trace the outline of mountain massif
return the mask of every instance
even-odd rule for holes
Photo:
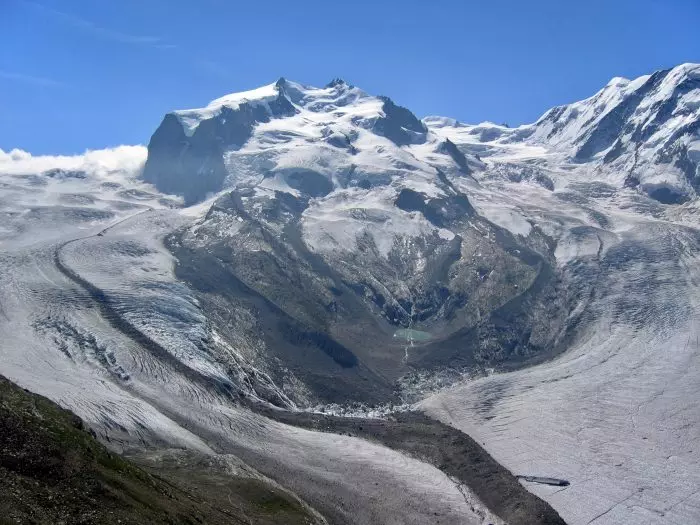
[[[487,123],[468,125],[446,117],[419,117],[387,97],[373,96],[338,78],[319,89],[284,79],[252,91],[224,96],[199,109],[173,111],[165,116],[136,165],[97,158],[47,167],[13,151],[0,166],[5,221],[0,230],[0,333],[3,339],[2,375],[75,411],[111,449],[144,458],[176,449],[221,461],[222,457],[280,494],[309,519],[338,523],[494,523],[647,524],[691,523],[700,519],[700,438],[698,298],[700,241],[700,65],[685,64],[633,80],[615,78],[591,98],[551,109],[534,123],[513,128]]]

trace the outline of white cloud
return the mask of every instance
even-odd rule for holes
[[[31,154],[23,150],[18,149],[14,149],[7,153],[0,149],[0,164],[7,162],[12,162],[24,160],[31,158]]]
[[[147,147],[139,146],[119,146],[114,148],[99,150],[88,150],[83,155],[67,156],[34,156],[24,150],[16,149],[6,152],[0,149],[0,173],[9,174],[38,174],[56,168],[67,170],[80,170],[92,175],[100,177],[107,177],[111,174],[117,173],[121,175],[134,176],[141,172],[147,156]]]

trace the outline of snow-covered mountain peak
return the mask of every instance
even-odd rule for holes
[[[329,87],[344,86],[349,84],[343,79],[339,77],[336,77],[330,81],[325,87]]]
[[[671,77],[675,77],[678,78],[682,77],[691,78],[697,79],[700,75],[700,63],[691,63],[687,62],[689,63],[684,63],[677,66],[672,69]]]
[[[631,80],[627,78],[619,76],[615,77],[613,77],[606,85],[606,87],[610,87],[609,86],[621,88],[626,86],[627,85],[631,82]]]
[[[614,185],[633,187],[664,202],[681,202],[695,196],[700,184],[698,172],[698,130],[700,115],[700,65],[686,64],[633,79],[615,77],[591,97],[547,110],[536,122],[512,128],[487,122],[472,126],[451,118],[431,116],[421,120],[388,97],[371,95],[337,77],[323,87],[309,86],[283,78],[267,86],[218,98],[203,108],[176,111],[166,118],[151,142],[145,177],[164,191],[185,195],[187,203],[198,201],[232,183],[264,177],[282,170],[311,170],[322,174],[333,187],[338,187],[338,174],[351,169],[356,173],[372,174],[361,179],[365,185],[379,173],[409,165],[428,174],[437,166],[458,165],[463,174],[479,163],[474,157],[510,158],[535,155],[559,167],[564,163],[598,173]],[[437,147],[448,138],[456,147]],[[254,159],[244,166],[236,163],[243,159]],[[179,150],[184,142],[188,144],[184,153]]]
[[[437,135],[449,138],[465,151],[500,159],[526,156],[539,159],[555,171],[566,165],[570,177],[572,168],[589,178],[593,175],[615,185],[635,188],[664,203],[678,203],[696,197],[700,187],[700,64],[683,64],[674,68],[660,71],[631,80],[615,77],[593,96],[583,100],[555,107],[546,112],[534,123],[511,129],[485,123],[476,126],[464,125],[450,118],[428,117],[422,121]]]
[[[210,119],[220,115],[223,108],[228,108],[231,110],[238,110],[242,104],[247,104],[251,106],[256,106],[267,105],[280,97],[280,81],[247,91],[229,94],[211,101],[206,107],[183,110],[176,110],[173,113],[181,123],[187,136],[191,136],[202,121]]]
[[[214,107],[227,106],[233,109],[237,108],[242,102],[258,102],[267,101],[278,98],[284,79],[280,79],[274,83],[255,89],[238,93],[229,94],[212,101],[207,107],[211,108]]]
[[[328,194],[328,188],[340,188],[359,183],[373,185],[417,172],[435,176],[436,165],[467,171],[468,160],[454,148],[442,150],[436,147],[439,141],[412,112],[387,97],[371,95],[339,78],[319,88],[281,78],[277,82],[252,90],[219,97],[203,108],[176,111],[167,115],[149,143],[149,157],[144,173],[145,179],[156,184],[163,191],[183,195],[189,204],[228,187],[274,183],[294,194],[300,190],[296,181],[290,187],[288,178],[294,173],[319,174],[309,196]],[[432,158],[423,158],[421,151],[406,151],[408,147],[426,145]],[[280,184],[279,177],[287,181]]]
[[[426,133],[425,126],[409,110],[398,105],[390,97],[380,96],[373,96],[337,77],[321,88],[306,85],[280,77],[276,82],[247,91],[232,93],[213,100],[206,107],[172,111],[180,121],[187,136],[192,136],[201,122],[219,117],[224,108],[234,111],[239,111],[243,105],[253,108],[263,108],[269,117],[289,116],[285,114],[278,115],[270,108],[270,104],[292,105],[297,111],[304,110],[316,113],[333,111],[342,107],[345,112],[352,112],[356,115],[355,124],[361,118],[366,120],[384,118],[394,116],[398,118],[400,126],[417,133]],[[370,127],[375,122],[371,122],[365,126]]]
[[[592,96],[583,100],[555,107],[544,113],[533,125],[523,127],[530,128],[531,132],[528,137],[530,142],[545,143],[553,147],[571,147],[581,140],[584,135],[640,86],[644,84],[649,77],[645,76],[632,81],[619,77],[614,78],[604,87]]]
[[[267,117],[288,116],[290,107],[294,106],[297,111],[303,108],[309,111],[316,112],[328,111],[341,106],[349,106],[356,103],[362,99],[374,99],[377,103],[377,97],[371,97],[363,91],[347,83],[338,77],[322,88],[309,86],[280,77],[276,82],[246,91],[228,94],[213,100],[204,107],[172,111],[172,115],[176,116],[187,136],[192,136],[201,122],[219,117],[224,109],[236,112],[244,105],[248,108],[262,109]],[[275,108],[271,108],[270,104],[276,104],[288,110],[276,115]],[[374,112],[379,116],[380,109],[376,108]]]
[[[630,80],[619,77],[613,78],[605,87],[589,98],[554,108],[548,111],[532,125],[532,134],[528,137],[530,141],[536,141],[559,147],[580,147],[574,153],[579,160],[598,155],[603,155],[613,144],[618,135],[623,134],[636,124],[641,124],[652,121],[656,116],[663,118],[671,107],[661,108],[664,103],[686,102],[682,98],[689,92],[693,92],[691,97],[694,101],[700,99],[700,85],[694,82],[700,75],[700,64],[682,64],[672,69],[659,71]],[[606,129],[591,142],[586,143],[602,125]]]

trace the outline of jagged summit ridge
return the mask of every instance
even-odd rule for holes
[[[155,184],[162,191],[183,195],[187,204],[198,202],[228,187],[249,186],[271,187],[292,193],[303,191],[314,197],[328,194],[331,190],[359,184],[385,184],[396,176],[418,172],[420,176],[435,177],[437,163],[457,166],[450,155],[437,151],[439,157],[434,160],[424,158],[416,152],[403,151],[404,147],[436,144],[441,141],[410,111],[386,97],[375,97],[337,78],[323,88],[310,87],[280,77],[277,82],[249,91],[227,95],[216,99],[203,108],[175,111],[167,115],[150,141],[148,161],[144,170],[144,179]],[[467,166],[461,155],[456,157],[463,171]]]
[[[664,203],[680,203],[697,197],[700,185],[700,64],[683,64],[671,69],[663,70],[631,80],[615,77],[604,87],[590,98],[549,109],[536,122],[511,129],[490,123],[483,123],[476,126],[461,124],[453,120],[440,117],[429,117],[423,120],[434,133],[449,137],[464,150],[492,154],[513,151],[518,148],[554,169],[573,169],[621,187],[634,188]]]
[[[337,77],[320,89],[283,78],[254,90],[224,95],[202,108],[175,111],[167,115],[151,140],[144,178],[163,191],[183,195],[187,203],[193,203],[245,179],[249,185],[256,165],[258,177],[273,178],[273,173],[292,170],[323,172],[330,188],[342,187],[336,174],[352,169],[366,172],[362,185],[395,172],[397,166],[421,164],[420,172],[430,173],[447,160],[434,157],[435,152],[464,171],[494,168],[476,158],[524,148],[555,170],[569,164],[571,169],[585,170],[618,187],[633,188],[664,203],[680,203],[696,197],[700,188],[700,108],[700,65],[686,64],[630,80],[617,76],[590,98],[549,109],[534,123],[512,128],[487,122],[474,126],[446,117],[427,117],[421,120],[388,97],[371,95]],[[448,138],[457,148],[436,146]],[[251,162],[253,154],[265,157],[258,162]],[[246,157],[245,167],[235,162]]]

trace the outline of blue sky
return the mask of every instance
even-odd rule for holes
[[[307,84],[322,85],[338,75],[374,94],[388,95],[420,116],[439,114],[474,123],[484,120],[514,124],[533,121],[549,107],[590,96],[614,76],[633,77],[684,62],[700,62],[700,2],[696,0],[508,0],[372,0],[319,1],[147,0],[0,0],[0,149],[22,148],[36,154],[69,154],[116,145],[146,143],[167,110],[201,106],[218,96],[267,84],[282,76]]]

